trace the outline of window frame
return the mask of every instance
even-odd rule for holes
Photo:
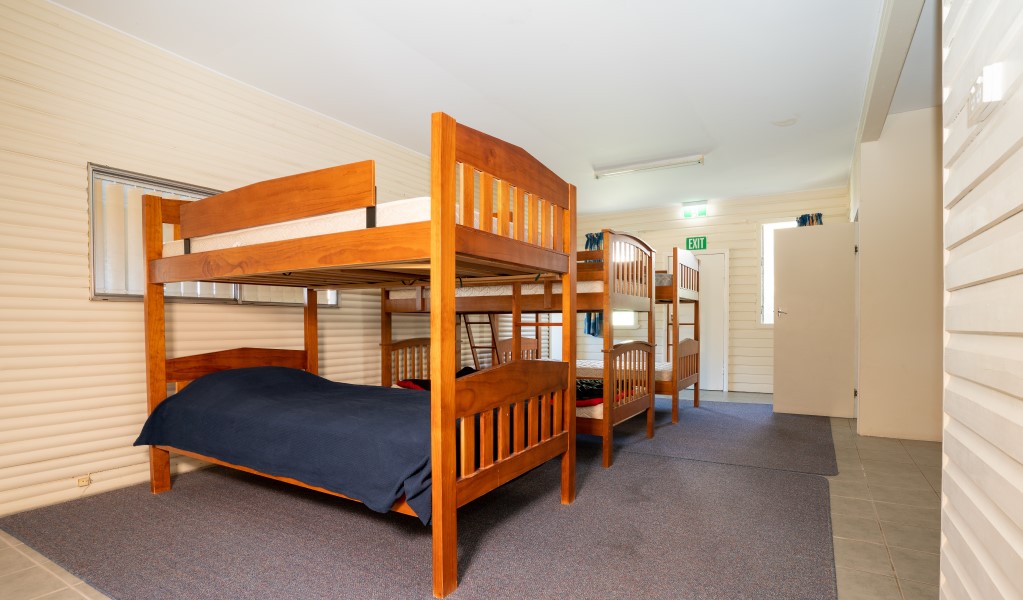
[[[101,234],[97,229],[97,179],[143,189],[148,193],[161,193],[198,199],[219,194],[219,190],[89,162],[87,166],[88,185],[89,251],[88,255],[90,300],[97,301],[143,301],[143,293],[124,293],[99,290],[97,285],[98,257],[98,240]],[[167,302],[264,306],[304,306],[303,302],[294,302],[245,299],[241,284],[220,284],[231,287],[231,297],[187,296],[167,293],[165,297]],[[340,306],[340,290],[321,290],[326,292],[327,302],[318,302],[319,307],[336,308]],[[142,261],[143,257],[141,253],[134,259],[125,259]]]

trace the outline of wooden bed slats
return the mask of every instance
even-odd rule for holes
[[[200,202],[190,203],[181,210],[182,237],[190,238],[336,212],[375,206],[375,162],[368,160],[260,182],[204,199]]]

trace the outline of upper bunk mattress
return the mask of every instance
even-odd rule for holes
[[[367,221],[366,209],[355,209],[277,223],[206,236],[193,238],[189,242],[190,252],[201,252],[270,242],[365,229]],[[377,203],[375,221],[377,227],[429,221],[431,217],[430,196]],[[185,254],[183,240],[177,240],[164,245],[164,257]]]

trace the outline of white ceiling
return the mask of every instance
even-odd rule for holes
[[[429,153],[429,114],[440,110],[473,127],[519,144],[577,187],[582,212],[601,212],[712,198],[718,199],[804,190],[847,184],[882,8],[883,0],[650,0],[634,2],[619,0],[292,0],[61,0],[57,3],[228,76],[425,154]],[[932,36],[914,43],[905,66],[914,73],[894,95],[892,113],[937,105],[936,0],[928,0],[923,12],[934,24],[917,30]],[[595,180],[593,169],[694,154],[706,154],[706,164]]]

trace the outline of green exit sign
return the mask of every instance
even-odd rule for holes
[[[686,237],[686,250],[705,250],[707,247],[707,240],[706,236],[702,236],[698,237]]]

